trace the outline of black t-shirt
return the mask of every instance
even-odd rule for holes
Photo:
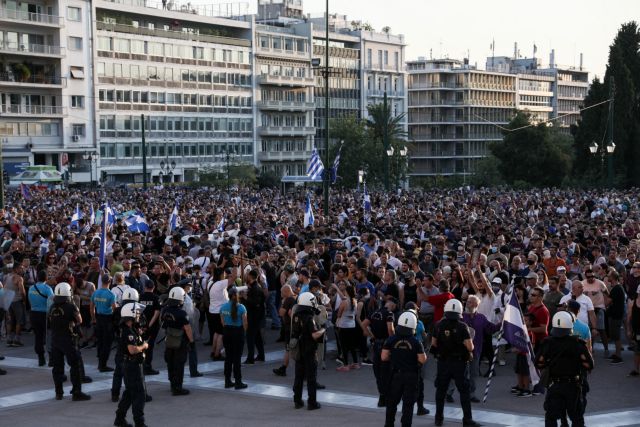
[[[293,308],[296,303],[296,297],[288,297],[283,300],[281,308],[285,309],[285,314],[283,317],[283,327],[285,331],[290,333],[291,327],[291,317],[288,313],[289,310]]]
[[[388,332],[387,323],[395,323],[395,316],[393,312],[388,311],[386,307],[384,307],[374,312],[369,316],[370,326],[372,332],[375,338],[380,340],[389,338]]]
[[[422,343],[412,335],[408,336],[398,335],[396,334],[386,340],[382,349],[391,351],[391,366],[394,371],[407,372],[411,372],[415,373],[420,365],[417,359],[418,355],[424,353],[424,349]]]
[[[299,340],[300,352],[304,355],[311,357],[315,355],[318,345],[317,341],[313,338],[312,334],[320,329],[314,319],[313,314],[309,311],[298,307],[293,314],[293,328],[291,333],[292,337],[298,337]]]
[[[611,289],[610,293],[610,297],[612,301],[610,305],[607,309],[607,314],[610,318],[617,319],[622,319],[624,316],[625,294],[623,289],[621,285],[617,284]]]
[[[162,311],[161,315],[163,324],[163,328],[183,329],[184,326],[189,324],[189,318],[185,310],[180,307],[176,306],[166,306]]]
[[[158,296],[151,292],[144,292],[140,297],[139,303],[145,305],[143,313],[147,326],[154,315],[155,311],[160,311],[161,307],[160,305]],[[157,321],[152,327],[156,327],[160,324]]]

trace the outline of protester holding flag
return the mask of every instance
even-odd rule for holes
[[[313,225],[315,221],[309,196],[307,195],[305,204],[304,219],[304,228],[306,228],[311,225]]]

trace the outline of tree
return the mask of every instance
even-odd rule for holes
[[[386,34],[390,34],[391,30],[391,27],[387,26],[386,26],[382,28],[382,32]]]
[[[505,181],[510,184],[520,181],[536,187],[557,186],[561,184],[566,176],[570,171],[572,162],[570,138],[549,127],[544,123],[532,126],[529,114],[524,112],[519,112],[511,121],[505,134],[503,141],[493,143],[489,147],[491,153],[499,160],[498,169]]]
[[[268,170],[261,173],[257,176],[257,184],[260,189],[278,187],[280,184],[281,176],[270,170]]]
[[[500,167],[500,160],[492,155],[490,155],[478,161],[475,171],[470,181],[474,185],[480,187],[493,187],[505,184],[499,171]]]
[[[640,168],[636,167],[640,160],[640,30],[636,22],[630,22],[622,25],[610,47],[607,69],[603,81],[594,80],[585,101],[585,107],[609,100],[612,84],[615,85],[615,95],[613,101],[613,126],[609,129],[607,118],[611,105],[607,103],[581,112],[581,118],[575,133],[575,141],[576,163],[573,171],[575,177],[586,181],[595,177],[602,181],[605,174],[600,155],[589,154],[588,147],[594,140],[602,148],[609,142],[607,133],[613,131],[613,140],[616,146],[613,158],[615,166],[616,184],[627,187],[640,185]]]

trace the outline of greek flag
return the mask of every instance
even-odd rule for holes
[[[218,231],[220,232],[224,232],[225,228],[225,220],[224,216],[223,216],[220,221],[217,227]]]
[[[171,214],[169,220],[169,232],[172,232],[176,230],[180,225],[180,221],[177,204],[174,207],[174,209]]]
[[[76,207],[75,211],[71,218],[71,227],[78,227],[78,223],[79,219],[83,218],[83,216],[79,208],[79,204],[77,204]]]
[[[304,226],[305,228],[310,225],[314,225],[314,217],[310,200],[309,196],[307,195],[305,204],[304,221]]]
[[[21,183],[20,186],[20,190],[22,195],[25,200],[31,200],[32,196],[31,197],[31,193],[27,185],[23,183]]]
[[[307,171],[307,175],[313,180],[321,180],[324,169],[324,166],[322,162],[318,153],[317,148],[314,148],[310,159],[308,163]]]
[[[518,301],[516,292],[512,291],[509,301],[505,308],[503,323],[503,337],[510,345],[522,353],[527,353],[529,372],[532,385],[536,385],[539,381],[539,374],[533,362],[535,357],[530,339],[529,338],[528,331],[523,319],[523,315]]]
[[[364,185],[364,196],[363,205],[365,222],[369,223],[371,216],[371,205],[370,196],[366,188],[366,182]]]
[[[89,222],[90,225],[94,225],[96,221],[96,214],[94,210],[93,205],[91,205],[90,215]]]
[[[130,232],[135,232],[146,233],[150,231],[150,228],[143,215],[139,210],[135,214],[131,215],[125,220],[125,224],[126,224]]]
[[[338,170],[340,161],[341,151],[343,144],[341,144],[339,148],[338,152],[334,160],[333,166],[332,169],[332,184],[335,184],[337,180],[338,176]]]

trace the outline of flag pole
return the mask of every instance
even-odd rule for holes
[[[495,373],[495,366],[497,361],[499,350],[499,345],[504,333],[504,317],[503,317],[500,329],[498,334],[490,369],[488,378],[483,397],[483,404],[486,403],[492,379]],[[509,302],[515,289],[514,286],[506,299],[507,303]]]

